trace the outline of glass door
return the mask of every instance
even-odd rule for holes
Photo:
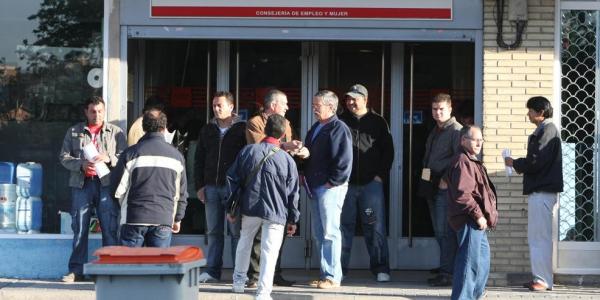
[[[429,209],[426,200],[417,196],[417,185],[421,170],[426,141],[430,131],[434,129],[435,125],[431,115],[431,100],[437,93],[446,93],[451,95],[452,99],[453,116],[462,124],[473,124],[474,110],[474,64],[475,60],[473,43],[423,43],[419,44],[406,44],[404,48],[404,87],[402,126],[404,140],[402,146],[402,161],[403,169],[401,183],[402,187],[401,200],[402,214],[401,233],[402,239],[398,246],[400,254],[398,258],[398,267],[403,268],[416,268],[420,269],[438,267],[439,247],[434,237]],[[412,107],[412,118],[409,114]]]
[[[285,116],[291,123],[294,139],[302,140],[303,133],[301,129],[307,125],[302,123],[303,102],[302,87],[302,42],[290,41],[230,41],[230,66],[229,73],[230,91],[236,96],[239,115],[246,120],[262,112],[265,94],[272,89],[278,89],[286,94],[289,108]],[[301,216],[296,234],[292,237],[285,238],[283,251],[282,266],[286,268],[305,268],[307,241],[310,237],[310,233],[307,229],[307,200],[303,193],[299,205]]]
[[[318,90],[327,89],[335,92],[339,99],[338,115],[345,110],[344,95],[353,84],[361,84],[368,89],[368,99],[367,106],[375,112],[383,116],[390,125],[391,100],[390,95],[390,42],[324,42],[318,44]],[[368,253],[364,241],[360,220],[358,217],[349,268],[368,268]],[[389,182],[384,182],[386,212],[389,212],[386,219],[389,220],[390,205]],[[312,268],[319,268],[319,259],[317,249],[313,249]],[[389,222],[386,222],[388,237],[390,231]],[[390,251],[391,256],[394,253]]]

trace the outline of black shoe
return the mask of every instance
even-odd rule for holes
[[[253,289],[253,288],[257,288],[257,281],[255,280],[249,279],[246,283],[246,288]]]
[[[429,285],[431,286],[438,287],[452,286],[452,280],[450,276],[446,275],[439,275],[435,277],[427,280]]]
[[[432,274],[438,274],[440,273],[440,269],[439,267],[437,268],[431,269],[430,272]]]
[[[278,286],[284,286],[288,287],[293,285],[294,283],[295,285],[295,281],[290,281],[285,279],[281,276],[275,276],[273,280],[273,285]]]

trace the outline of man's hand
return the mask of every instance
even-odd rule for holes
[[[302,159],[305,159],[309,157],[310,155],[310,153],[308,149],[309,148],[303,147],[298,150],[292,153],[291,154],[296,156]]]
[[[511,157],[507,157],[503,160],[505,160],[505,166],[509,167],[513,167],[513,158]]]
[[[229,212],[226,216],[229,223],[233,223],[232,224],[236,222],[236,217],[232,215],[230,215]]]
[[[180,225],[181,221],[177,221],[179,222],[175,222],[172,226],[172,232],[174,233],[178,233],[180,230]]]
[[[333,185],[328,182],[326,182],[324,186],[326,189],[331,189],[329,188],[335,187]]]
[[[94,156],[93,162],[96,163],[102,162],[106,163],[110,163],[110,157],[105,154],[100,154],[95,157]]]
[[[282,142],[281,145],[282,149],[286,150],[284,151],[294,152],[300,150],[303,146],[302,142],[297,140],[293,140],[289,142]]]
[[[197,192],[197,196],[199,200],[203,203],[205,203],[205,198],[204,187],[200,188]]]
[[[384,181],[380,178],[382,177],[376,176],[374,177],[374,181],[382,183],[380,182],[382,182]]]
[[[84,160],[83,159],[81,168],[84,173],[89,173],[95,171],[95,166],[93,162],[90,162],[86,160]]]
[[[448,189],[448,185],[444,179],[440,179],[440,181],[438,187],[440,189],[444,190]]]
[[[287,225],[287,236],[290,237],[294,235],[296,231],[298,225],[289,223]]]
[[[487,224],[487,220],[483,217],[480,217],[477,221],[477,223],[479,227],[480,230],[484,230],[488,228]]]

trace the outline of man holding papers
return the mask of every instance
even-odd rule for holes
[[[59,157],[61,164],[70,171],[69,185],[71,189],[72,201],[71,209],[73,236],[73,249],[69,262],[69,273],[63,277],[63,281],[68,282],[80,281],[84,280],[83,271],[83,264],[87,261],[88,253],[88,236],[91,214],[94,209],[101,225],[103,246],[117,245],[118,206],[109,192],[109,178],[108,173],[111,167],[115,166],[118,160],[118,156],[127,146],[125,135],[119,127],[105,122],[105,103],[101,97],[93,96],[84,103],[84,112],[87,121],[79,123],[69,128],[64,138],[62,147]]]

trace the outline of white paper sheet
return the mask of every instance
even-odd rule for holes
[[[505,160],[506,158],[511,156],[511,150],[506,148],[504,150],[503,148],[502,155]],[[507,177],[512,175],[512,167],[507,166],[505,167],[506,171],[506,175]]]
[[[92,162],[94,158],[95,157],[99,155],[99,153],[96,148],[92,143],[89,144],[85,146],[84,145],[83,152],[85,157],[88,161]],[[108,174],[109,174],[110,171],[104,162],[99,162],[94,164],[95,166],[95,170],[99,178],[100,177],[101,178]]]

